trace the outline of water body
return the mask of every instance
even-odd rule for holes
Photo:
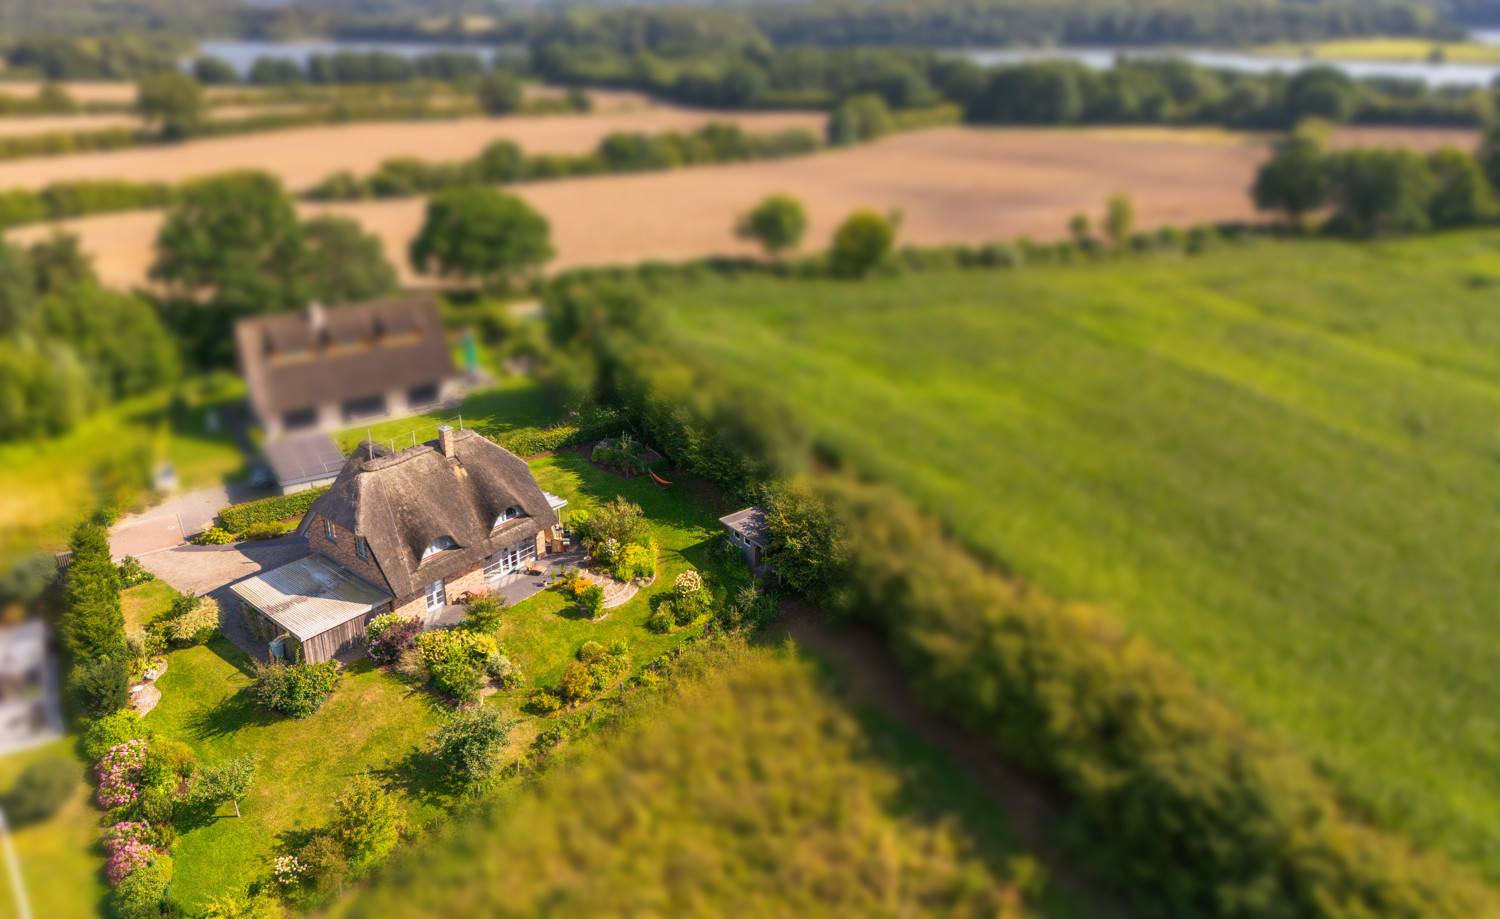
[[[198,54],[221,58],[235,68],[242,76],[246,76],[257,59],[267,57],[293,60],[303,67],[313,55],[350,51],[357,52],[380,51],[410,58],[441,51],[451,51],[475,54],[487,62],[494,51],[494,46],[456,43],[400,43],[376,41],[348,41],[336,40],[287,43],[251,40],[200,41]]]
[[[998,49],[955,50],[951,53],[964,56],[984,66],[1045,60],[1075,61],[1095,69],[1109,69],[1120,55],[1140,59],[1181,59],[1209,68],[1262,74],[1279,71],[1289,73],[1312,67],[1330,67],[1344,71],[1355,79],[1394,78],[1421,82],[1434,87],[1478,87],[1490,85],[1500,73],[1500,65],[1322,59],[1254,55],[1242,52],[1200,49],[1163,49],[1053,48],[1031,49],[1006,48]],[[1486,33],[1489,40],[1500,43],[1500,32]]]
[[[1241,52],[1206,49],[1124,49],[1065,47],[1043,48],[960,49],[952,51],[985,66],[1041,60],[1073,60],[1096,69],[1109,69],[1120,54],[1136,58],[1180,58],[1206,67],[1255,73],[1293,72],[1313,66],[1335,67],[1355,78],[1395,78],[1419,81],[1435,87],[1489,86],[1500,73],[1500,65],[1456,63],[1333,60],[1255,55]],[[303,65],[315,54],[329,54],[341,51],[382,51],[410,58],[437,51],[473,52],[488,60],[494,46],[456,43],[407,43],[335,40],[291,43],[234,40],[200,42],[200,53],[223,58],[245,76],[258,57],[290,58]],[[1500,31],[1475,30],[1471,36],[1477,41],[1500,45]]]

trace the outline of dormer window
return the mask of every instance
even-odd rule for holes
[[[520,518],[524,515],[522,509],[518,506],[510,506],[495,519],[494,528],[498,528],[508,521]]]
[[[450,549],[457,548],[457,543],[452,537],[446,536],[441,536],[432,541],[423,553],[422,559],[425,560],[436,554]]]

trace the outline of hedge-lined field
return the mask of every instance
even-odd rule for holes
[[[754,281],[687,288],[664,298],[680,331],[678,346],[745,392],[778,391],[781,424],[815,433],[827,452],[905,491],[977,550],[1053,594],[1106,604],[1252,718],[1307,752],[1379,820],[1500,875],[1490,843],[1500,826],[1492,766],[1500,688],[1491,675],[1500,626],[1493,614],[1493,433],[1500,411],[1492,344],[1500,335],[1494,290],[1500,285],[1500,234],[1468,233],[1394,244],[1267,243],[1206,256],[993,273],[937,273],[863,283]]]
[[[732,641],[690,649],[671,670],[678,683],[664,696],[634,695],[608,736],[581,743],[525,794],[511,792],[420,848],[333,914],[338,916],[527,915],[805,915],[1022,917],[1081,915],[1044,893],[1035,860],[1019,850],[991,805],[929,750],[872,719],[862,719],[827,689],[815,666],[789,652]]]

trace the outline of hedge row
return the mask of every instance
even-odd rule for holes
[[[614,412],[594,412],[572,424],[560,425],[543,430],[524,431],[495,438],[494,443],[522,458],[546,452],[593,442],[621,434],[624,427],[623,420]]]
[[[0,193],[0,229],[31,223],[95,214],[168,206],[177,200],[177,187],[163,183],[139,183],[122,180],[78,180],[52,183],[39,191],[16,189]]]
[[[279,521],[304,514],[314,501],[327,491],[327,487],[320,487],[288,495],[276,496],[230,506],[220,511],[218,517],[223,528],[234,533],[240,533],[254,525]]]
[[[682,166],[773,159],[807,154],[821,147],[818,138],[806,129],[792,129],[769,133],[747,133],[734,124],[712,123],[689,133],[669,132],[654,134],[616,132],[606,136],[592,153],[525,155],[513,141],[496,141],[472,159],[438,162],[412,157],[386,159],[373,173],[362,177],[345,170],[329,175],[306,194],[310,199],[323,201],[395,198],[431,193],[454,185],[501,184],[602,174],[673,169]]]

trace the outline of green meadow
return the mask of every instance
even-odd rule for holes
[[[787,425],[809,433],[829,457],[901,487],[993,563],[1064,598],[1103,605],[1188,666],[1209,687],[1313,758],[1373,817],[1500,876],[1492,841],[1500,832],[1497,648],[1494,488],[1500,418],[1500,233],[1481,232],[1386,244],[1261,243],[1190,258],[1171,256],[995,272],[911,274],[862,282],[747,280],[677,288],[662,296],[680,350],[746,391],[764,394]]]

